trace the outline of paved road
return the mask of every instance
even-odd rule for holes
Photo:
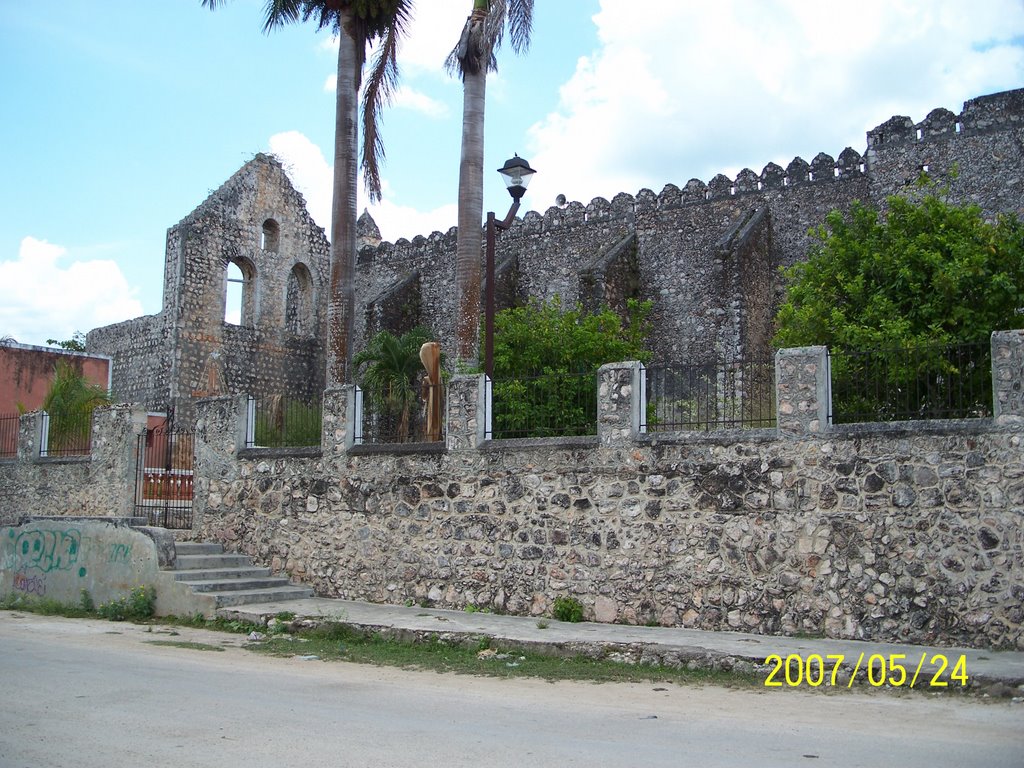
[[[146,641],[169,636],[131,625],[0,612],[0,768],[243,766],[247,768],[305,766],[720,766],[1024,766],[1024,705],[918,694],[763,692],[656,685],[589,684],[490,679],[400,671],[342,663],[266,658],[241,649],[242,637],[185,629],[179,638],[225,646],[223,654],[151,645]]]

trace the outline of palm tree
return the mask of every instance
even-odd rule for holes
[[[89,383],[81,372],[65,361],[58,361],[55,367],[55,375],[42,406],[49,418],[48,449],[51,453],[88,453],[90,446],[91,424],[93,409],[110,404],[111,400],[106,389]]]
[[[359,373],[359,383],[369,396],[371,406],[374,412],[396,431],[395,437],[399,443],[409,440],[411,414],[418,401],[416,386],[417,379],[425,372],[420,359],[420,347],[430,339],[430,332],[419,326],[397,337],[385,329],[375,335],[361,352],[354,357],[353,366]]]
[[[267,0],[263,30],[269,32],[289,23],[315,21],[318,29],[331,28],[339,38],[331,240],[331,282],[329,302],[329,334],[327,376],[328,387],[351,381],[351,342],[354,326],[356,234],[357,208],[358,96],[369,43],[380,41],[364,91],[363,110],[364,139],[361,163],[369,196],[373,201],[381,199],[379,165],[384,155],[379,128],[380,106],[389,102],[397,82],[397,47],[406,31],[412,8],[412,0]],[[202,0],[202,5],[215,10],[227,0]]]
[[[517,53],[523,52],[529,47],[534,0],[473,0],[473,10],[467,20],[456,48],[448,58],[448,69],[458,71],[464,82],[464,111],[459,183],[456,270],[456,359],[463,364],[472,368],[477,362],[479,338],[483,197],[484,122],[487,72],[497,68],[494,53],[501,43],[507,26],[513,50]]]

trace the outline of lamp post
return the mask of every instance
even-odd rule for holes
[[[494,212],[488,212],[486,230],[486,284],[485,307],[485,372],[488,378],[493,378],[494,327],[495,305],[495,249],[496,231],[509,229],[520,206],[520,202],[533,175],[536,171],[529,166],[528,162],[517,155],[510,159],[498,171],[502,176],[513,202],[505,218],[501,221],[497,221]]]

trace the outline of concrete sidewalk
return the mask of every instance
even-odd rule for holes
[[[565,655],[584,655],[680,667],[730,669],[768,674],[778,663],[765,664],[766,658],[776,653],[784,661],[793,654],[805,661],[814,653],[825,660],[827,680],[835,663],[827,657],[842,655],[840,679],[845,686],[852,676],[859,685],[868,686],[867,665],[872,656],[881,656],[888,667],[884,677],[898,681],[901,676],[893,663],[906,667],[906,680],[899,684],[907,687],[918,671],[915,688],[930,688],[934,676],[949,683],[947,691],[960,690],[962,681],[949,679],[960,659],[971,689],[1003,697],[1024,698],[1024,652],[881,643],[862,641],[798,638],[676,628],[590,623],[570,623],[541,618],[464,612],[321,598],[311,598],[275,603],[253,604],[220,609],[218,616],[260,624],[282,612],[294,613],[298,620],[342,622],[352,626],[414,640],[443,635],[456,642],[490,638],[495,647]],[[780,669],[772,678],[786,685],[785,669]],[[941,656],[949,664],[943,673],[940,668],[943,663]],[[875,682],[881,682],[880,672],[875,673]],[[795,677],[797,661],[793,661],[792,673]]]

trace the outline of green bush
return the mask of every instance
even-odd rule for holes
[[[561,596],[555,599],[553,606],[553,617],[559,621],[572,622],[574,623],[583,621],[583,606],[577,598]]]
[[[148,586],[140,585],[133,588],[128,596],[105,603],[100,604],[97,608],[98,615],[111,621],[140,620],[152,618],[155,611],[155,588]]]

